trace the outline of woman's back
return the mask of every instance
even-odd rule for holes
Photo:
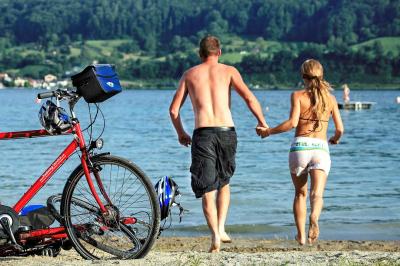
[[[326,101],[326,106],[324,111],[319,112],[318,116],[313,112],[312,107],[312,97],[311,93],[307,90],[303,90],[295,92],[295,96],[300,103],[300,113],[295,135],[297,137],[308,137],[317,138],[325,140],[327,139],[327,133],[328,123],[332,113],[334,105],[337,104],[335,99],[329,92]]]
[[[331,116],[335,126],[335,135],[329,139],[329,143],[333,144],[337,144],[344,131],[343,125],[337,103],[336,98],[330,93],[331,87],[329,83],[323,79],[323,67],[317,60],[309,59],[304,62],[301,67],[301,72],[304,83],[305,89],[293,92],[291,96],[291,107],[289,119],[285,121],[273,128],[265,128],[257,127],[256,130],[258,135],[265,137],[270,135],[282,133],[290,130],[296,128],[295,137],[315,138],[325,141],[327,140],[327,134],[328,122]]]

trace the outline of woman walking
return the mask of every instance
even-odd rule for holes
[[[295,189],[295,195],[293,205],[294,217],[297,229],[296,241],[301,245],[304,245],[306,241],[306,235],[305,230],[307,210],[306,204],[308,175],[310,175],[311,186],[310,187],[310,198],[311,212],[309,218],[308,243],[312,244],[318,239],[319,233],[318,221],[320,216],[323,205],[323,195],[328,174],[329,174],[331,163],[327,138],[327,130],[330,117],[332,117],[336,128],[335,135],[329,139],[329,144],[338,144],[344,130],[337,103],[335,98],[330,92],[331,88],[329,83],[323,79],[323,67],[317,60],[309,59],[304,62],[301,67],[301,72],[305,87],[303,90],[293,92],[291,96],[291,109],[289,119],[273,128],[267,128],[257,127],[257,134],[263,137],[288,131],[296,127],[295,137],[291,145],[289,156],[289,166],[292,179]]]

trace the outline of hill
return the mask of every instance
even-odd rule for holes
[[[306,0],[302,1],[292,0],[279,1],[271,0],[232,0],[228,1],[212,0],[199,0],[195,2],[187,0],[118,0],[110,1],[88,0],[83,1],[67,0],[55,0],[50,3],[44,0],[1,0],[0,5],[0,36],[6,37],[17,43],[38,42],[45,45],[50,42],[63,43],[69,40],[76,41],[83,39],[116,39],[127,38],[134,39],[142,50],[167,49],[165,42],[169,42],[176,36],[184,37],[195,43],[199,36],[206,32],[219,35],[224,34],[231,34],[278,41],[299,41],[323,43],[340,43],[353,44],[379,37],[400,35],[400,0],[364,0],[360,1],[342,0]]]
[[[372,50],[375,46],[379,46],[383,51],[383,53],[387,54],[392,53],[394,57],[400,54],[400,37],[381,37],[379,38],[375,38],[358,44],[352,45],[352,48],[356,50],[357,51],[361,49],[368,50]]]
[[[305,0],[300,2],[295,0],[276,1],[272,0],[198,0],[194,6],[193,1],[181,0],[117,0],[113,1],[91,0],[82,1],[68,0],[55,0],[50,3],[44,0],[1,0],[0,5],[0,50],[0,71],[15,76],[19,75],[39,79],[49,72],[58,76],[67,76],[94,62],[104,62],[116,64],[120,75],[123,79],[142,82],[151,80],[151,84],[170,84],[175,82],[188,67],[198,63],[197,48],[199,40],[207,34],[217,35],[221,40],[223,53],[220,61],[235,65],[252,84],[263,86],[292,86],[299,82],[298,69],[303,60],[314,57],[324,64],[328,79],[334,83],[383,84],[398,87],[400,72],[400,54],[398,45],[400,38],[400,0],[357,1],[343,0]]]

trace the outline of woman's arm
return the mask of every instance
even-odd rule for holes
[[[290,130],[296,127],[297,127],[299,119],[300,113],[300,100],[298,94],[294,91],[291,95],[291,104],[290,115],[289,119],[285,121],[277,126],[273,128],[265,129],[267,128],[257,128],[257,133],[263,137],[265,137],[269,135],[282,133]]]
[[[332,101],[333,105],[332,116],[336,130],[335,131],[335,135],[329,139],[329,143],[332,144],[338,144],[340,139],[344,132],[344,128],[340,113],[339,111],[337,102],[335,97],[332,94]]]
[[[294,91],[291,95],[291,103],[290,116],[288,120],[287,120],[275,127],[270,129],[270,134],[277,134],[281,133],[286,132],[296,127],[297,127],[299,121],[300,111],[300,101],[298,95]]]

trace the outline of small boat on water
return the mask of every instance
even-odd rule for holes
[[[369,109],[375,104],[377,103],[373,102],[366,102],[354,101],[350,101],[348,102],[342,103],[338,103],[338,107],[339,109],[350,110],[358,110]]]

